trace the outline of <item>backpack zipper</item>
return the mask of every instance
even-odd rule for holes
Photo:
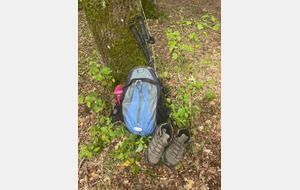
[[[137,119],[137,124],[139,124],[140,113],[142,101],[142,98],[144,102],[145,100],[142,94],[142,82],[141,80],[136,80],[135,82],[135,86],[137,89],[139,93],[140,97],[138,110]],[[141,89],[139,89],[137,85],[139,83],[140,83],[140,87]]]

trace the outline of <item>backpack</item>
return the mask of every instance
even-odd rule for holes
[[[162,86],[160,82],[154,69],[150,67],[140,66],[134,68],[129,72],[125,83],[123,89],[122,100],[122,104],[116,104],[115,110],[117,111],[116,116],[117,114],[118,119],[124,122],[129,131],[134,134],[149,136],[154,132],[158,125],[166,121],[169,117],[170,109],[167,108],[166,103],[162,96],[161,91]]]

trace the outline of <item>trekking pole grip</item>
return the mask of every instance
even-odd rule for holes
[[[134,35],[137,41],[138,45],[142,45],[142,41],[138,33],[137,32],[137,31],[134,25],[132,23],[129,27]]]
[[[137,16],[137,19],[141,29],[141,34],[142,38],[148,40],[146,41],[150,40],[150,36],[148,31],[144,23],[142,16],[138,15],[140,16]]]

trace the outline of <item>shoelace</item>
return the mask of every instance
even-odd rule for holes
[[[159,157],[162,152],[164,148],[163,144],[161,142],[162,139],[161,139],[162,138],[157,136],[156,139],[157,144],[153,144],[153,151],[155,154],[155,155]],[[157,145],[158,143],[161,147],[161,148],[158,146]],[[159,137],[160,139],[158,139]]]
[[[170,147],[170,154],[176,158],[177,159],[179,159],[179,155],[181,155],[181,152],[184,150],[185,146],[184,144],[179,142],[176,137]]]

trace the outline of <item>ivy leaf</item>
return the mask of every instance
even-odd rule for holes
[[[213,28],[213,30],[218,31],[219,29],[220,24],[216,24]]]
[[[206,14],[201,17],[204,18],[211,17],[207,14]]]
[[[139,166],[137,164],[133,164],[132,169],[133,173],[137,176],[137,175],[139,172]]]
[[[179,35],[179,31],[177,31],[173,34],[178,35]]]
[[[181,40],[181,36],[178,36],[176,37],[179,42]]]
[[[178,57],[178,56],[175,52],[173,55],[173,59],[175,59],[175,61]]]
[[[203,27],[203,25],[199,23],[197,25],[198,30],[201,30]]]
[[[191,33],[189,36],[190,40],[191,39],[193,38],[195,33]]]
[[[101,73],[103,74],[107,74],[106,75],[111,73],[113,71],[108,67],[103,67],[105,68],[101,69]]]
[[[192,22],[188,21],[185,23],[188,25],[192,24]]]

